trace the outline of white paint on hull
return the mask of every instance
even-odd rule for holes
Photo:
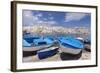
[[[31,47],[23,47],[23,51],[35,51],[40,50],[44,48],[45,49],[47,47],[51,46],[51,44],[47,45],[44,45]]]
[[[82,49],[77,49],[66,47],[62,45],[60,45],[60,48],[61,52],[69,53],[70,54],[75,54],[73,55],[78,54],[80,53]]]
[[[39,52],[43,52],[53,50],[57,49],[59,47],[52,47],[48,48],[38,51]]]

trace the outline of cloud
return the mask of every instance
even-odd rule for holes
[[[31,11],[28,10],[24,10],[23,13],[23,25],[26,26],[34,25],[39,24],[43,24],[41,25],[45,24],[49,24],[52,25],[57,24],[57,22],[52,20],[48,20],[48,19],[43,17],[43,14],[39,12],[40,13],[35,14]],[[53,17],[49,17],[52,19],[53,19]],[[43,21],[43,19],[44,19],[44,20]]]
[[[49,20],[47,18],[43,18],[44,22],[45,21]]]
[[[24,12],[23,10],[23,15],[26,17],[31,17],[33,15],[31,11],[25,10]]]
[[[50,13],[47,15],[52,16],[52,14]]]
[[[27,10],[23,10],[23,25],[32,25],[33,21],[38,20],[38,18],[33,15],[32,11]]]
[[[36,23],[39,24],[43,24],[41,25],[46,24],[54,25],[58,23],[55,21],[44,21],[40,20]]]
[[[84,18],[84,17],[88,15],[87,13],[78,13],[68,12],[70,13],[66,13],[65,16],[65,22],[74,21],[80,20]]]
[[[55,21],[49,21],[46,23],[51,24],[57,24],[57,22]]]
[[[40,17],[42,17],[42,14],[40,13],[34,14],[34,12],[27,10],[23,10],[23,24],[24,26],[38,24],[36,23],[41,22]]]
[[[51,20],[55,19],[51,16],[51,17],[48,18]]]
[[[42,15],[43,14],[39,13],[35,16],[42,17]]]

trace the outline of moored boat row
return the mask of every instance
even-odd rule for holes
[[[50,37],[46,37],[32,36],[31,37],[27,36],[28,37],[24,37],[23,40],[23,51],[25,52],[26,51],[27,52],[36,51],[37,55],[38,55],[39,59],[43,59],[54,55],[60,50],[62,52],[71,54],[75,55],[79,54],[82,50],[82,48],[83,50],[85,46],[84,45],[83,39],[84,40],[83,38],[80,42],[80,39],[76,39],[75,37],[67,37],[69,36],[63,37],[59,37],[56,39],[54,39]],[[58,44],[55,44],[56,43]]]

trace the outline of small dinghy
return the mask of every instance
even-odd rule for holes
[[[75,55],[80,53],[84,47],[82,42],[72,37],[60,37],[59,40],[60,46],[60,50],[65,53],[74,54]]]
[[[57,53],[59,48],[57,47],[51,47],[46,49],[38,51],[37,52],[38,58],[40,59],[44,59],[52,56],[56,54]]]
[[[55,41],[49,38],[43,38],[31,37],[32,38],[28,38],[23,41],[27,40],[26,41],[29,45],[29,43],[32,44],[28,46],[24,45],[23,46],[23,51],[35,51],[39,50],[44,49],[53,45],[54,42]]]

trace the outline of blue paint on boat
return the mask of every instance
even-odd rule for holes
[[[72,37],[60,37],[59,40],[60,44],[65,46],[68,47],[66,46],[73,47],[74,49],[78,49],[82,48],[80,49],[84,48],[83,43],[76,39]]]
[[[23,50],[26,51],[35,51],[47,48],[53,45],[55,41],[51,38],[47,37],[27,37],[23,39],[28,43],[32,45],[28,47],[26,47],[27,45],[22,46],[24,47]],[[23,44],[24,44],[24,43],[23,42]],[[30,49],[30,47],[31,47],[31,48]]]
[[[44,38],[43,40],[47,42],[49,44],[53,43],[55,41],[51,38]]]
[[[57,53],[59,48],[58,47],[54,49],[51,49],[51,50],[47,48],[46,50],[42,50],[37,52],[39,60],[40,59],[44,59],[52,56],[56,54]]]
[[[42,45],[53,44],[54,40],[53,40],[49,38],[42,38],[38,39],[34,39],[34,42],[33,40],[34,45]]]
[[[33,44],[33,40],[41,38],[38,36],[33,36],[32,34],[28,33],[23,33],[23,40],[22,44],[23,42],[23,47],[27,47],[27,46],[29,44],[31,45],[29,46],[28,47],[32,47],[31,43],[32,44]],[[26,44],[26,42],[27,42],[27,43]]]
[[[32,43],[34,43],[32,42],[36,39],[39,39],[41,37],[24,37],[23,40],[24,38],[27,42]]]
[[[30,47],[31,45],[31,44],[27,42],[27,41],[23,39],[22,44],[23,42],[23,47]]]
[[[42,45],[47,44],[44,40],[40,38],[41,39],[36,39],[33,41],[34,45]]]
[[[30,34],[32,33],[24,32],[23,34],[23,39],[24,39],[29,43],[33,43],[34,38],[35,39],[39,39],[41,37]]]

